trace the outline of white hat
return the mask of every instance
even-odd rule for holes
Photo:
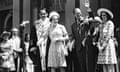
[[[112,19],[114,17],[112,12],[109,10],[105,8],[101,8],[97,10],[97,14],[100,16],[102,11],[103,12],[107,12],[111,17]]]
[[[53,11],[51,12],[50,12],[49,16],[50,20],[53,16],[58,16],[56,17],[60,18],[60,16],[58,12],[54,11]]]
[[[15,32],[17,32],[20,31],[16,28],[14,28],[10,31]]]
[[[4,31],[3,32],[0,36],[1,38],[5,36],[9,36],[8,37],[10,36],[10,32]]]

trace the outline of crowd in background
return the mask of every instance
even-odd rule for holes
[[[95,16],[92,11],[90,7],[88,5],[88,10],[87,10],[89,15],[85,17],[82,17],[82,13],[80,9],[79,8],[75,8],[73,9],[73,13],[75,20],[71,26],[72,33],[68,33],[64,25],[65,24],[59,24],[60,14],[56,11],[51,11],[48,15],[48,13],[45,8],[41,9],[39,15],[40,18],[33,23],[30,30],[31,31],[30,35],[29,33],[24,34],[24,29],[26,26],[26,24],[29,24],[29,21],[23,21],[22,25],[21,23],[19,27],[20,28],[13,28],[10,32],[6,31],[3,32],[0,36],[0,72],[59,72],[57,71],[64,72],[117,72],[119,71],[118,60],[118,54],[117,52],[119,45],[115,36],[114,33],[115,26],[113,21],[112,20],[114,17],[113,13],[109,10],[105,8],[101,8],[97,10],[97,12],[98,16]]]

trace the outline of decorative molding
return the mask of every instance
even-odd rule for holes
[[[13,5],[13,0],[0,0],[0,10],[2,10],[11,9]]]
[[[5,19],[4,24],[4,29],[8,28],[7,27],[7,23],[8,21],[12,16],[12,12],[11,12],[9,13],[8,13]]]

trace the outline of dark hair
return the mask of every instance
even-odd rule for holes
[[[50,23],[52,20],[52,18],[50,18]]]
[[[73,8],[73,14],[75,14],[75,8]]]
[[[28,32],[27,34],[26,32],[24,41],[26,42],[30,40],[30,37],[27,36],[30,36]]]
[[[39,11],[40,14],[41,10],[45,10],[47,13],[46,8],[41,8]]]
[[[107,20],[111,20],[111,16],[106,12],[101,12],[100,18],[102,19],[102,13],[105,13],[107,16]]]

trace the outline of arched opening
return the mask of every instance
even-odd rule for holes
[[[10,13],[12,12],[8,13],[5,19],[4,24],[4,30],[9,31],[10,31],[13,26],[12,22],[13,24],[12,20],[13,22],[12,18],[13,19],[12,17],[12,13]]]

